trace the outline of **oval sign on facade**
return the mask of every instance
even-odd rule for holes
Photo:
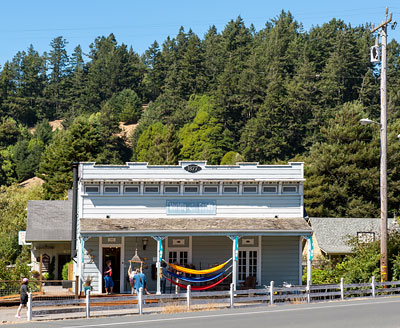
[[[185,167],[183,168],[190,173],[194,173],[199,172],[202,168],[200,166],[193,164],[191,164]]]

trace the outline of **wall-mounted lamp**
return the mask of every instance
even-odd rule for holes
[[[146,250],[147,245],[148,241],[148,239],[147,238],[143,238],[142,240],[143,246],[143,250]]]

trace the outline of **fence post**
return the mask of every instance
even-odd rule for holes
[[[270,303],[271,305],[274,304],[274,298],[273,300],[274,290],[274,281],[271,281],[270,284]]]
[[[27,321],[32,321],[32,293],[28,293],[28,297],[27,310]]]
[[[191,302],[191,287],[189,284],[187,287],[187,296],[186,294],[187,300],[187,308],[188,312],[190,310]]]
[[[306,287],[307,303],[310,303],[311,301],[311,294],[310,296],[311,291],[309,282],[308,280]]]
[[[140,287],[138,293],[138,306],[139,314],[142,315],[143,313],[143,289],[144,288]]]
[[[79,297],[79,277],[80,276],[76,275],[75,280],[75,299],[78,299]]]
[[[234,307],[234,283],[231,283],[230,286],[230,308],[233,309]]]
[[[341,300],[344,300],[344,278],[342,277],[340,281],[340,286]]]
[[[372,297],[375,298],[376,296],[375,291],[376,293],[375,288],[375,276],[372,276],[372,280],[371,284],[372,288]]]
[[[90,318],[90,290],[89,288],[86,292],[86,318]]]

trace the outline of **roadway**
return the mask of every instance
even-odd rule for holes
[[[95,318],[87,319],[63,320],[43,322],[36,321],[10,325],[10,327],[59,328],[91,328],[95,327],[104,328],[150,327],[181,328],[201,328],[216,327],[221,328],[244,327],[248,328],[263,327],[295,328],[299,327],[314,328],[347,328],[378,328],[400,327],[400,297],[387,297],[387,298],[363,299],[311,304],[295,304],[251,307],[200,312],[191,312],[171,314],[153,314]]]

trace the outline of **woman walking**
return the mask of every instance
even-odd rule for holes
[[[22,283],[21,281],[20,298],[20,304],[18,308],[17,313],[15,316],[17,318],[21,318],[21,311],[22,307],[25,307],[28,301],[28,288],[27,286],[28,282],[28,278],[23,278]]]

